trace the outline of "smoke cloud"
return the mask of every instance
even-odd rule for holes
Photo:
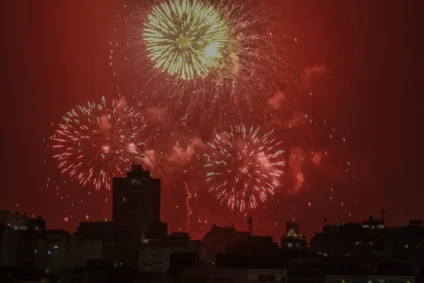
[[[147,108],[145,112],[147,120],[152,121],[162,121],[166,119],[167,117],[167,112],[165,108],[151,107],[153,108]]]
[[[173,148],[168,160],[169,164],[174,166],[183,167],[187,166],[195,152],[204,145],[203,141],[199,138],[195,138],[190,141],[190,142],[187,148],[183,149],[179,147],[175,146]]]
[[[316,152],[313,156],[312,159],[312,163],[317,166],[320,166],[323,158],[324,156],[324,154],[320,152]]]
[[[148,170],[153,171],[157,170],[158,165],[156,157],[155,152],[154,150],[146,150],[145,152],[145,156],[143,159],[143,167]]]
[[[265,168],[269,166],[270,166],[270,164],[269,160],[266,156],[264,152],[260,152],[257,157],[258,158],[258,162],[260,163],[263,168]]]
[[[278,90],[277,90],[275,94],[268,100],[268,104],[267,102],[269,108],[275,111],[279,110],[284,102],[286,102],[286,98],[284,93],[282,91]]]
[[[170,177],[175,177],[184,170],[190,164],[192,157],[197,151],[200,148],[204,145],[203,141],[199,138],[195,138],[190,141],[188,146],[183,148],[177,146],[173,146],[170,152],[159,156],[155,150],[145,150],[145,156],[142,161],[144,168],[151,171],[153,176],[159,177],[163,177],[163,175]]]
[[[288,192],[291,194],[295,194],[299,192],[299,191],[302,187],[304,182],[303,163],[303,153],[302,149],[298,148],[293,148],[290,155],[289,162],[289,173],[293,180],[293,188]]]
[[[309,89],[312,83],[314,78],[317,76],[329,74],[332,71],[325,65],[316,65],[318,66],[313,66],[305,68],[299,80],[299,87],[301,90],[305,90]]]
[[[110,125],[109,120],[108,122],[108,117],[105,115],[104,115],[100,117],[100,121],[99,130],[103,133],[107,133],[109,129]]]

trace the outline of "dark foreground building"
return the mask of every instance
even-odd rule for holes
[[[127,177],[121,178],[113,178],[113,222],[121,237],[128,241],[135,242],[139,241],[148,231],[150,226],[160,222],[160,188],[161,184],[160,179],[152,179],[149,171],[144,171],[141,165],[132,165],[132,171],[127,172]]]

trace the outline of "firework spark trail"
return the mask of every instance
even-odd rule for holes
[[[187,232],[191,231],[190,230],[190,226],[192,211],[189,203],[192,196],[189,188],[186,182],[184,182],[186,194],[186,198],[185,203],[187,211],[186,229]]]
[[[98,104],[88,101],[86,105],[78,105],[63,117],[64,122],[59,124],[51,139],[54,152],[53,158],[59,162],[58,167],[61,173],[66,174],[74,181],[78,182],[81,186],[92,185],[97,191],[102,187],[111,190],[111,178],[116,175],[122,175],[134,160],[142,160],[144,144],[141,140],[141,134],[145,126],[140,122],[140,114],[132,108],[122,99],[112,101],[110,106],[103,97],[102,102]]]
[[[242,126],[231,126],[230,131],[220,134],[216,134],[214,140],[208,144],[212,152],[204,155],[207,161],[205,167],[209,170],[206,174],[206,180],[209,185],[209,192],[214,192],[218,200],[227,205],[232,209],[237,209],[243,211],[256,208],[259,202],[265,202],[269,196],[274,195],[277,188],[281,185],[279,180],[283,173],[283,168],[285,165],[285,161],[283,161],[284,151],[281,147],[283,143],[276,140],[273,136],[273,131],[267,132],[263,134],[260,128]]]
[[[116,29],[117,33],[124,36],[115,42],[111,41],[110,62],[115,74],[123,78],[121,84],[130,84],[131,88],[150,89],[152,97],[175,113],[182,106],[194,121],[205,120],[209,117],[219,117],[224,111],[238,116],[255,115],[252,111],[253,107],[266,107],[267,97],[275,92],[276,86],[290,80],[287,68],[287,54],[294,44],[286,34],[281,24],[281,15],[277,15],[266,1],[223,1],[167,0],[158,5],[150,4],[135,7],[125,6],[129,11],[122,26]]]

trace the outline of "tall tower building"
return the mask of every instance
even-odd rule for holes
[[[280,246],[284,249],[302,249],[306,248],[307,244],[305,238],[300,231],[299,224],[300,223],[294,222],[290,221],[286,222],[286,232],[281,238]]]
[[[149,171],[144,171],[141,165],[137,165],[133,164],[131,171],[127,172],[127,177],[113,178],[113,221],[119,236],[129,241],[139,241],[143,235],[147,233],[150,226],[160,221],[160,179],[152,179]]]
[[[287,223],[286,221],[286,236],[291,237],[297,237],[301,234],[300,233],[299,223],[295,222],[288,221]]]

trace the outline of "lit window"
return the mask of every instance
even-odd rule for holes
[[[54,245],[54,249],[58,249],[59,248],[58,245]]]
[[[371,245],[373,245],[373,242],[371,241],[368,243]]]
[[[36,250],[35,248],[34,253],[37,254],[37,249]]]
[[[290,248],[294,247],[293,246],[293,244],[291,243],[287,243],[287,247]]]
[[[140,184],[140,181],[136,180],[132,180],[132,184]]]
[[[51,250],[48,250],[48,255],[51,255]]]
[[[408,244],[405,244],[405,249],[408,249],[409,248]]]

